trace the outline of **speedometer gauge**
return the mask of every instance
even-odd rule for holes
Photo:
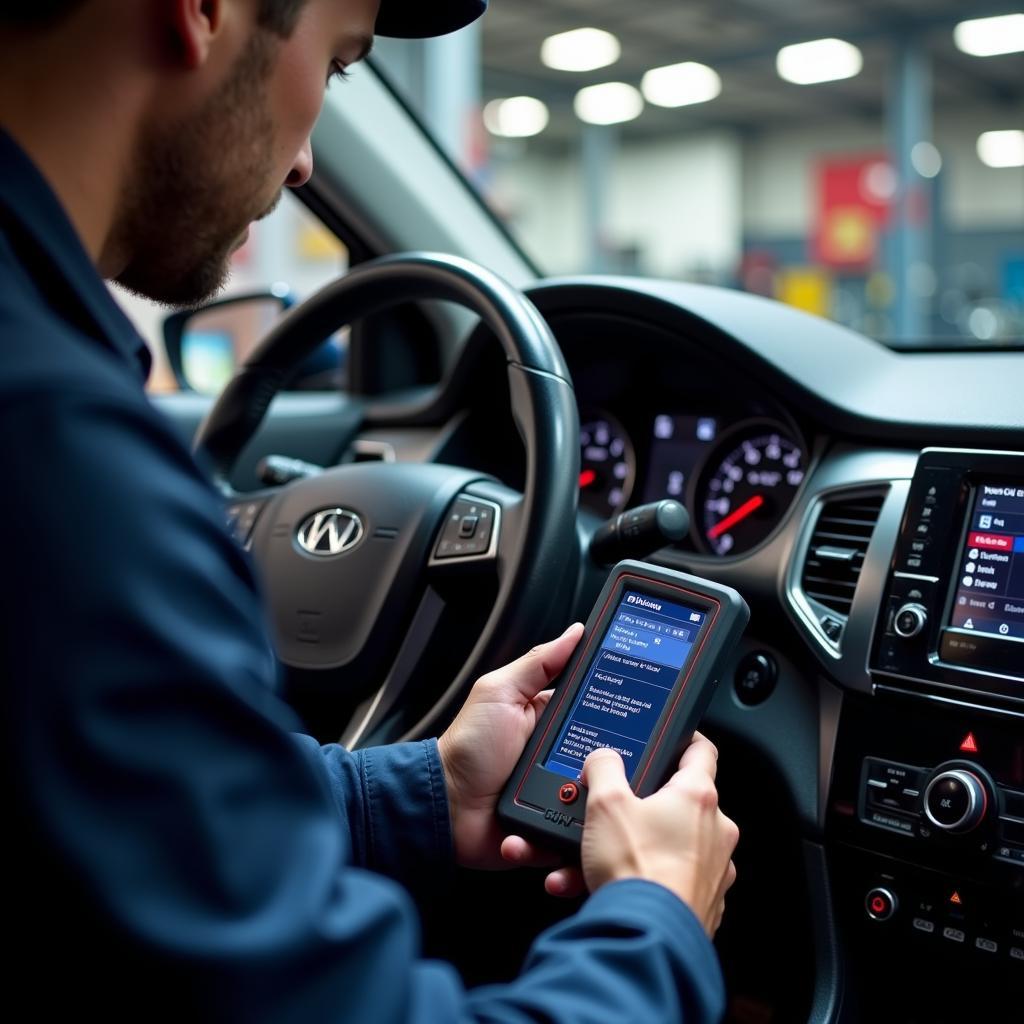
[[[595,413],[584,417],[580,429],[581,455],[581,469],[579,481],[581,506],[604,518],[620,512],[629,501],[634,483],[636,463],[633,446],[626,431],[616,419],[604,413]]]
[[[767,537],[782,519],[804,477],[805,456],[802,448],[785,433],[769,424],[749,424],[726,441],[724,457],[710,460],[708,470],[699,483],[697,498],[701,524],[700,536],[707,549],[720,556],[749,550]]]

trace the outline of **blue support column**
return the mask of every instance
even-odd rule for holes
[[[920,293],[920,284],[932,264],[930,220],[932,214],[930,182],[919,174],[913,165],[912,152],[917,143],[931,141],[931,118],[932,96],[930,60],[920,39],[904,37],[897,41],[894,53],[894,65],[887,112],[890,160],[897,175],[898,187],[893,202],[891,228],[886,248],[888,271],[894,287],[893,333],[898,338],[917,341],[924,340],[929,334],[928,298]]]
[[[606,217],[609,200],[612,169],[618,144],[618,133],[615,127],[583,123],[582,127],[581,144],[582,175],[584,190],[584,249],[588,270],[594,273],[603,273],[612,270],[606,235]]]

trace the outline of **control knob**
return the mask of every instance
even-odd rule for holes
[[[952,767],[944,769],[940,767],[927,786],[924,796],[924,808],[926,816],[935,827],[950,833],[964,833],[972,830],[983,822],[988,808],[988,794],[986,786],[978,774],[965,767]]]
[[[924,629],[928,619],[927,611],[923,605],[915,603],[907,603],[900,607],[896,613],[893,622],[894,631],[901,637],[908,639],[918,635]]]

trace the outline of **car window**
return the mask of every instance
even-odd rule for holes
[[[299,301],[336,278],[350,264],[346,247],[287,190],[272,215],[252,225],[248,241],[232,258],[230,279],[220,298],[256,292],[286,293]],[[264,303],[233,313],[230,309],[205,313],[186,356],[190,375],[204,392],[215,393],[228,381],[234,366],[245,357],[277,317],[278,304]],[[166,357],[162,334],[162,322],[171,310],[111,286],[114,293],[145,338],[155,359],[148,387],[153,394],[178,391],[178,384]],[[305,387],[330,384],[338,375],[331,372],[344,362],[345,338],[343,333],[329,341],[331,359],[325,357],[300,384]],[[232,339],[229,352],[223,340],[227,336]]]
[[[479,25],[431,43],[384,42],[376,56],[398,89],[546,275],[609,272],[724,285],[767,295],[901,347],[955,344],[977,346],[1020,344],[1024,338],[1024,77],[1020,72],[1024,13],[1001,15],[958,0],[898,0],[878,5],[852,0],[721,3],[717,0],[640,0],[630,3],[531,0],[529,17],[518,4],[494,3]]]

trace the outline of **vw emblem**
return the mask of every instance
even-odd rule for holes
[[[303,522],[297,534],[297,542],[303,550],[314,556],[329,557],[337,555],[355,546],[363,535],[363,525],[361,519],[353,512],[340,508],[331,508],[314,513]]]

